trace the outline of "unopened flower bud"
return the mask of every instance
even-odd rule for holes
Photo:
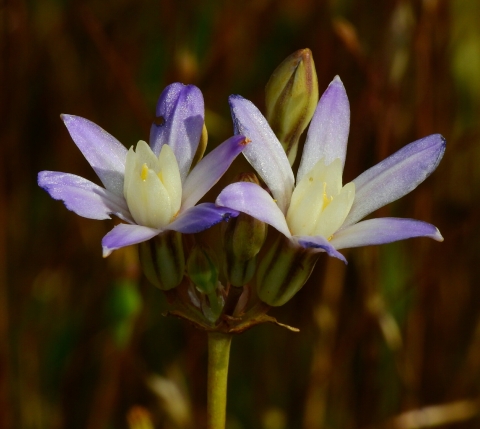
[[[179,285],[184,275],[185,263],[181,233],[174,231],[166,231],[146,242],[140,243],[140,260],[145,275],[150,282],[162,290],[169,290]]]
[[[319,257],[319,252],[315,252],[310,249],[306,249],[296,245],[287,238],[283,236],[279,236],[275,242],[265,255],[259,264],[256,278],[257,292],[260,299],[264,302],[271,306],[281,306],[291,299],[301,288],[309,278]]]
[[[244,213],[240,213],[239,216],[229,221],[226,227],[224,237],[224,245],[226,256],[226,272],[229,282],[234,286],[242,286],[249,282],[254,275],[256,264],[256,256],[263,245],[266,235],[266,224]],[[244,173],[239,177],[239,181],[249,182],[259,184],[258,178],[252,173]]]
[[[209,249],[196,245],[195,245],[189,255],[187,261],[187,273],[189,277],[199,291],[207,295],[214,293],[216,291],[218,283],[218,275],[219,271],[213,254]]]
[[[313,116],[319,98],[317,76],[311,51],[307,48],[297,51],[288,57],[275,69],[266,86],[266,117],[272,129],[283,146],[291,165],[293,165],[297,153],[299,138]]]

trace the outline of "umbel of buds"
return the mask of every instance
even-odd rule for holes
[[[252,278],[255,272],[256,264],[256,256],[260,250],[265,240],[266,234],[266,224],[244,213],[240,213],[238,217],[230,220],[226,225],[224,237],[224,244],[226,264],[226,275],[228,280],[231,285],[239,287],[248,283]],[[254,173],[243,173],[237,179],[237,181],[254,183],[259,184],[258,179]]]
[[[317,76],[311,51],[307,48],[297,51],[288,57],[275,69],[266,86],[266,117],[273,131],[282,145],[287,155],[290,165],[294,163],[298,148],[299,138],[309,123],[314,113],[319,98]]]

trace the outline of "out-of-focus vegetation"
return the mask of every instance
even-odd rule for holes
[[[433,133],[442,133],[448,141],[446,154],[437,171],[409,196],[380,210],[379,216],[415,217],[437,225],[446,239],[442,244],[425,239],[347,251],[348,266],[323,256],[310,281],[290,303],[272,313],[281,321],[301,328],[299,335],[273,326],[259,326],[233,340],[229,386],[229,429],[412,428],[478,428],[480,424],[480,78],[480,3],[476,0],[333,0],[162,1],[104,0],[5,0],[0,7],[0,172],[0,427],[7,429],[76,428],[183,429],[202,428],[205,420],[206,337],[181,321],[161,316],[168,306],[164,296],[140,275],[135,247],[121,250],[102,260],[100,238],[115,224],[79,218],[36,186],[36,175],[41,169],[67,171],[95,180],[95,175],[70,138],[58,114],[76,114],[94,121],[128,146],[147,138],[157,96],[166,84],[177,81],[199,85],[205,96],[210,148],[232,135],[227,96],[238,92],[263,108],[264,86],[275,67],[294,50],[307,47],[313,51],[321,93],[336,74],[341,76],[351,101],[352,121],[345,175],[346,182],[412,140]],[[222,184],[249,167],[243,159],[238,159]],[[212,201],[222,186],[208,194]]]

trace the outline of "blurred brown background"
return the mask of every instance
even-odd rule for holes
[[[409,142],[432,133],[442,133],[447,139],[447,152],[437,171],[410,195],[382,209],[378,215],[418,218],[436,224],[446,239],[442,244],[424,238],[346,252],[349,266],[323,256],[308,284],[289,304],[273,313],[279,320],[301,328],[299,335],[273,326],[260,326],[233,340],[228,409],[229,429],[412,428],[480,428],[480,167],[480,2],[476,0],[248,0],[244,1],[146,0],[4,0],[0,7],[0,143],[2,151],[0,173],[0,428],[75,428],[202,429],[205,415],[206,336],[175,319],[161,316],[168,306],[162,294],[140,276],[135,248],[128,248],[102,260],[100,239],[114,224],[79,218],[36,186],[36,174],[42,170],[67,171],[98,181],[59,119],[60,112],[79,115],[94,121],[128,146],[147,138],[156,100],[165,85],[175,81],[197,84],[205,95],[210,148],[232,135],[227,96],[238,92],[263,108],[264,86],[275,67],[294,50],[307,47],[313,51],[321,92],[337,73],[341,76],[350,99],[352,115],[345,183]],[[240,158],[222,185],[248,165]],[[212,200],[221,187],[208,194]]]

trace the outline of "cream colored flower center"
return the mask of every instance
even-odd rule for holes
[[[353,182],[349,183],[342,187],[342,165],[340,159],[336,159],[328,165],[325,165],[324,160],[320,159],[308,174],[303,177],[294,190],[286,217],[289,228],[292,235],[313,236],[320,235],[328,239],[341,227],[351,208],[355,197],[355,186]]]
[[[164,144],[157,159],[147,143],[139,140],[135,152],[132,145],[127,154],[125,168],[124,195],[133,219],[140,225],[161,229],[171,222],[180,209],[182,194],[182,185],[177,160],[171,148]]]

